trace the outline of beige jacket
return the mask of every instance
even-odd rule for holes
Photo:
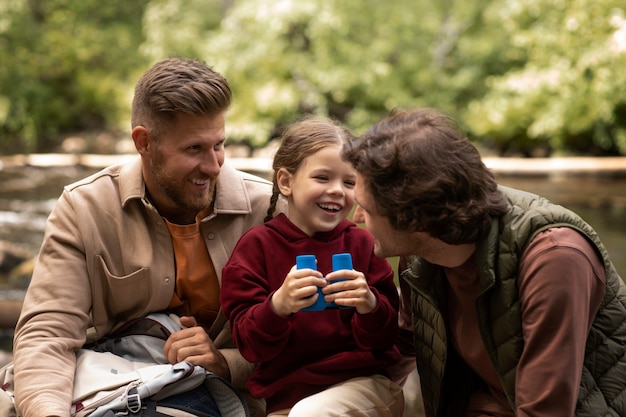
[[[175,281],[175,264],[170,234],[161,216],[146,198],[140,158],[126,164],[113,166],[66,187],[49,217],[42,245],[15,334],[14,344],[15,392],[18,411],[24,417],[38,417],[46,415],[69,416],[76,350],[87,341],[102,337],[124,321],[167,308],[173,294]],[[225,163],[219,175],[214,213],[202,220],[201,229],[220,281],[222,268],[240,236],[252,226],[262,223],[266,214],[272,188],[268,181],[237,171]],[[234,384],[243,388],[253,366],[243,359],[232,342],[226,319],[221,314],[209,333],[229,364]]]

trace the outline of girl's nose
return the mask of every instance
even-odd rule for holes
[[[331,194],[341,194],[341,195],[345,194],[345,191],[344,186],[342,181],[332,181],[329,185],[327,192]]]

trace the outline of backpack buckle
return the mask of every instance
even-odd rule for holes
[[[141,398],[136,387],[132,387],[127,393],[127,408],[132,414],[138,413],[141,409]]]

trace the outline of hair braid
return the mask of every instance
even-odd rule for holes
[[[275,184],[274,182],[272,195],[270,199],[270,205],[269,205],[266,217],[264,218],[264,222],[266,222],[272,219],[274,211],[275,211],[277,202],[280,195],[280,192],[276,183]]]

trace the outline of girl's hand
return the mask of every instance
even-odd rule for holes
[[[326,286],[326,282],[320,272],[310,269],[297,269],[295,264],[285,278],[282,285],[273,295],[270,301],[271,305],[276,313],[284,317],[297,312],[301,309],[311,305],[318,299],[317,288]]]
[[[370,288],[363,273],[355,270],[338,270],[330,273],[326,275],[326,280],[329,284],[321,291],[325,294],[325,301],[330,303],[334,301],[338,305],[355,307],[359,314],[368,314],[376,308],[378,300]],[[336,281],[339,279],[345,279],[342,281]]]

